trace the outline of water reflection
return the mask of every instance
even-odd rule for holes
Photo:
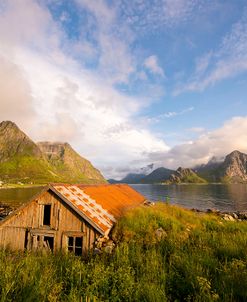
[[[226,210],[231,211],[242,211],[247,210],[247,185],[243,184],[222,185],[216,184],[211,184],[207,185],[130,185],[149,199],[153,201],[166,201],[168,198],[172,204],[176,204],[181,205],[188,208],[197,208],[203,210],[210,208],[214,208],[218,209],[222,211]]]

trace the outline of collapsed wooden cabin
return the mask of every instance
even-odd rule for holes
[[[108,236],[110,231],[117,220],[127,209],[138,206],[145,201],[145,197],[140,194],[128,185],[121,184],[111,185],[80,185],[54,184],[48,186],[40,193],[0,222],[0,246],[5,248],[8,247],[14,250],[34,250],[46,248],[53,251],[58,250],[71,251],[78,255],[85,253],[92,248],[95,241],[101,236]]]

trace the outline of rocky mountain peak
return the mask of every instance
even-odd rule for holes
[[[0,123],[0,162],[3,162],[14,156],[19,155],[17,156],[31,155],[41,159],[42,155],[40,150],[30,138],[23,132],[18,128],[16,124],[10,121],[4,121]]]
[[[241,151],[235,150],[231,152],[231,153],[226,156],[227,157],[238,157],[241,156],[246,154],[239,152]]]
[[[236,150],[227,155],[223,164],[223,167],[225,174],[226,177],[231,178],[232,182],[239,182],[240,180],[245,181],[247,181],[247,154],[241,153],[240,151]]]
[[[3,121],[1,122],[0,123],[0,129],[3,130],[7,128],[15,128],[19,129],[15,123],[11,121]]]

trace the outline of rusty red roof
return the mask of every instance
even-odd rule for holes
[[[102,185],[79,185],[57,184],[53,184],[49,187],[56,192],[91,221],[95,225],[100,229],[102,233],[107,235],[115,222],[117,218],[118,218],[128,209],[139,205],[145,201],[145,197],[126,184]]]

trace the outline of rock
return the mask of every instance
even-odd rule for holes
[[[109,254],[111,254],[113,251],[115,247],[115,243],[111,240],[110,240],[108,241],[107,241],[105,246],[103,247],[103,251]]]
[[[207,213],[211,213],[218,214],[220,213],[220,211],[214,208],[210,208],[206,210]]]
[[[162,228],[159,228],[155,230],[155,235],[158,241],[160,241],[164,238],[168,236],[167,235],[166,231]]]
[[[145,200],[143,204],[143,205],[148,206],[153,206],[154,204],[155,203],[148,200]]]
[[[232,215],[233,218],[235,219],[239,219],[238,215],[237,214],[233,212]]]
[[[100,249],[96,248],[94,248],[94,254],[97,255],[101,254],[102,252]]]
[[[247,220],[247,213],[243,212],[240,212],[238,215],[239,219],[243,220]]]
[[[229,214],[225,214],[221,217],[225,220],[228,221],[235,221],[234,217]]]
[[[196,208],[192,208],[191,211],[199,213],[202,212],[202,211]]]
[[[112,253],[115,247],[115,244],[112,239],[109,239],[109,237],[100,237],[95,241],[94,246],[94,253],[98,254],[103,252],[103,251],[107,253]]]

